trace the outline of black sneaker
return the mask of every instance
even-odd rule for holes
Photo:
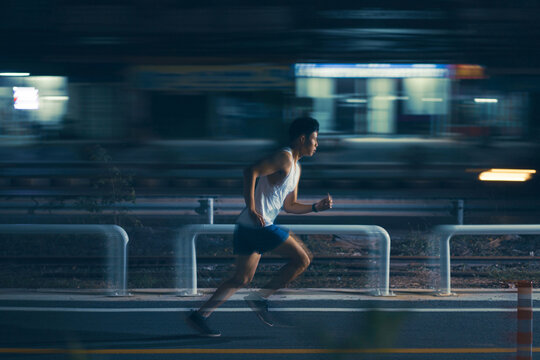
[[[222,336],[220,332],[216,330],[212,330],[208,325],[206,319],[197,312],[196,311],[192,311],[185,319],[187,324],[192,328],[198,332],[203,336],[210,337],[217,337]]]
[[[274,326],[274,322],[270,316],[268,309],[268,301],[257,294],[252,293],[243,298],[249,307],[253,310],[260,320],[265,324],[270,327]]]

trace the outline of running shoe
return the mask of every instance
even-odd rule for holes
[[[187,324],[201,335],[207,337],[218,337],[222,335],[219,331],[211,329],[207,324],[207,320],[196,311],[192,311],[185,319]]]
[[[262,322],[268,326],[274,326],[274,322],[271,317],[268,310],[268,302],[266,299],[255,293],[251,293],[244,298],[244,299],[249,307],[254,311],[257,316]]]

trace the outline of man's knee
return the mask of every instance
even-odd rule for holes
[[[313,255],[308,249],[304,249],[306,252],[306,254],[308,258],[310,263],[311,263],[311,262],[313,259]]]
[[[304,258],[303,263],[304,268],[310,267],[308,266],[311,264],[312,258],[311,254],[306,254]]]
[[[302,252],[303,253],[299,253],[297,258],[295,260],[296,265],[303,270],[307,269],[311,263],[312,257],[310,257],[308,253]]]

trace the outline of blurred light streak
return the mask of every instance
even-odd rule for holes
[[[492,98],[475,98],[474,101],[476,103],[497,103],[498,101],[498,99]]]
[[[346,102],[349,103],[365,103],[368,101],[365,99],[347,99]]]
[[[42,100],[57,101],[65,101],[69,100],[69,97],[67,96],[42,96],[41,98]]]
[[[372,98],[374,99],[372,100],[391,100],[389,101],[396,100],[409,100],[409,97],[405,96],[376,96]]]
[[[359,138],[346,138],[342,140],[346,142],[357,143],[393,143],[416,144],[434,144],[436,145],[440,144],[442,145],[451,143],[451,140],[445,139],[429,139],[418,137],[363,137]]]
[[[532,175],[536,173],[536,170],[522,169],[490,169],[492,170],[482,172],[479,176],[479,180],[484,181],[515,181],[522,182],[526,181],[530,179]]]
[[[0,76],[13,77],[20,76],[27,77],[25,76],[30,76],[30,73],[14,72],[2,72],[4,73],[0,73]]]
[[[444,100],[441,98],[422,98],[422,101],[425,102],[441,102]]]

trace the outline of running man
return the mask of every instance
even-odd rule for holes
[[[289,127],[290,147],[284,148],[272,155],[244,169],[244,197],[246,206],[239,216],[233,238],[234,252],[237,256],[235,275],[219,286],[209,300],[197,311],[192,311],[186,319],[190,326],[204,336],[216,337],[222,334],[218,331],[211,329],[206,322],[213,311],[240,289],[248,285],[252,280],[262,254],[270,251],[289,260],[266,285],[257,292],[253,292],[244,298],[247,303],[267,326],[273,326],[273,322],[268,312],[268,298],[279,289],[284,287],[306,270],[313,257],[301,240],[287,230],[272,223],[282,208],[288,213],[303,214],[322,211],[332,208],[333,201],[330,195],[313,204],[302,204],[297,201],[298,185],[301,169],[297,161],[304,156],[313,156],[318,146],[319,123],[313,118],[305,117],[296,119]]]

